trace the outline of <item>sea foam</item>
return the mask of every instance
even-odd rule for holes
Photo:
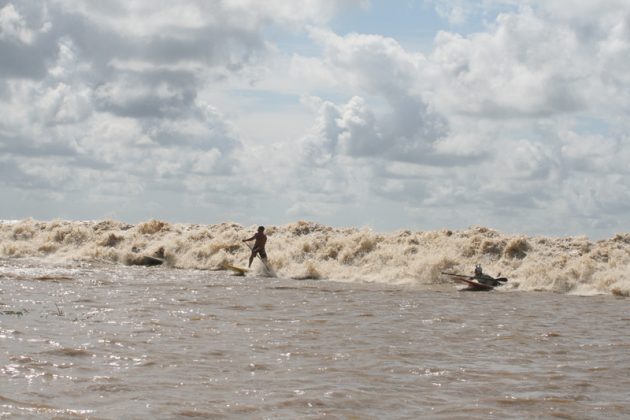
[[[463,230],[443,230],[416,232],[405,230],[388,233],[378,233],[366,228],[335,228],[311,222],[300,221],[284,225],[267,227],[269,262],[279,276],[298,279],[322,279],[418,285],[435,285],[451,283],[451,279],[440,273],[445,271],[470,274],[475,264],[481,264],[487,274],[509,278],[505,290],[542,291],[577,294],[602,294],[630,295],[630,234],[618,234],[611,238],[594,242],[585,237],[554,238],[504,234],[486,227],[474,227]],[[54,262],[101,262],[130,265],[143,264],[145,256],[158,257],[168,266],[186,269],[223,270],[226,264],[244,266],[250,250],[240,241],[254,233],[257,226],[246,227],[236,223],[223,223],[210,225],[192,224],[175,224],[155,219],[134,225],[116,221],[39,221],[28,219],[20,221],[0,221],[0,258],[39,258]]]

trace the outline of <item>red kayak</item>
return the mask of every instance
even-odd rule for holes
[[[472,291],[489,291],[494,289],[494,287],[499,285],[502,283],[507,282],[507,278],[502,277],[497,279],[488,276],[490,280],[492,280],[494,284],[486,284],[476,281],[474,277],[459,274],[442,272],[441,274],[447,275],[453,278],[455,280],[467,284],[468,287],[461,290]]]
[[[464,283],[468,285],[468,287],[461,290],[472,291],[489,291],[494,289],[494,287],[492,286],[483,284],[476,281],[458,277],[456,277],[455,280]]]

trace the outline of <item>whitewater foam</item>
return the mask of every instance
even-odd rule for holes
[[[441,275],[442,271],[470,273],[475,264],[481,264],[487,274],[509,277],[506,290],[543,291],[586,295],[602,293],[630,296],[630,234],[619,234],[609,239],[593,242],[585,237],[550,238],[503,234],[493,229],[478,227],[456,231],[446,230],[415,232],[406,230],[389,233],[378,233],[366,228],[335,228],[311,222],[299,221],[288,225],[267,227],[269,262],[279,276],[298,279],[322,279],[420,285],[446,284],[452,281]],[[226,264],[241,265],[247,261],[249,250],[240,241],[255,232],[256,226],[245,227],[236,223],[223,223],[211,225],[189,224],[172,224],[164,221],[152,220],[134,225],[116,221],[41,221],[27,220],[0,222],[0,258],[37,258],[52,262],[76,262],[95,261],[128,265],[141,264],[144,256],[158,256],[170,267],[206,270],[223,270]],[[252,267],[261,270],[259,264]]]

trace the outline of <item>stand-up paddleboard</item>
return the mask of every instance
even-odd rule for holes
[[[223,264],[224,268],[231,270],[236,274],[234,275],[243,276],[244,276],[248,270],[248,269],[238,267],[230,265],[231,264]]]

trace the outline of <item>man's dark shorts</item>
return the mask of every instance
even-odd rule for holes
[[[256,247],[255,246],[252,250],[253,254],[256,255],[256,254],[260,255],[261,258],[266,259],[267,259],[267,255],[264,249],[260,249]]]

